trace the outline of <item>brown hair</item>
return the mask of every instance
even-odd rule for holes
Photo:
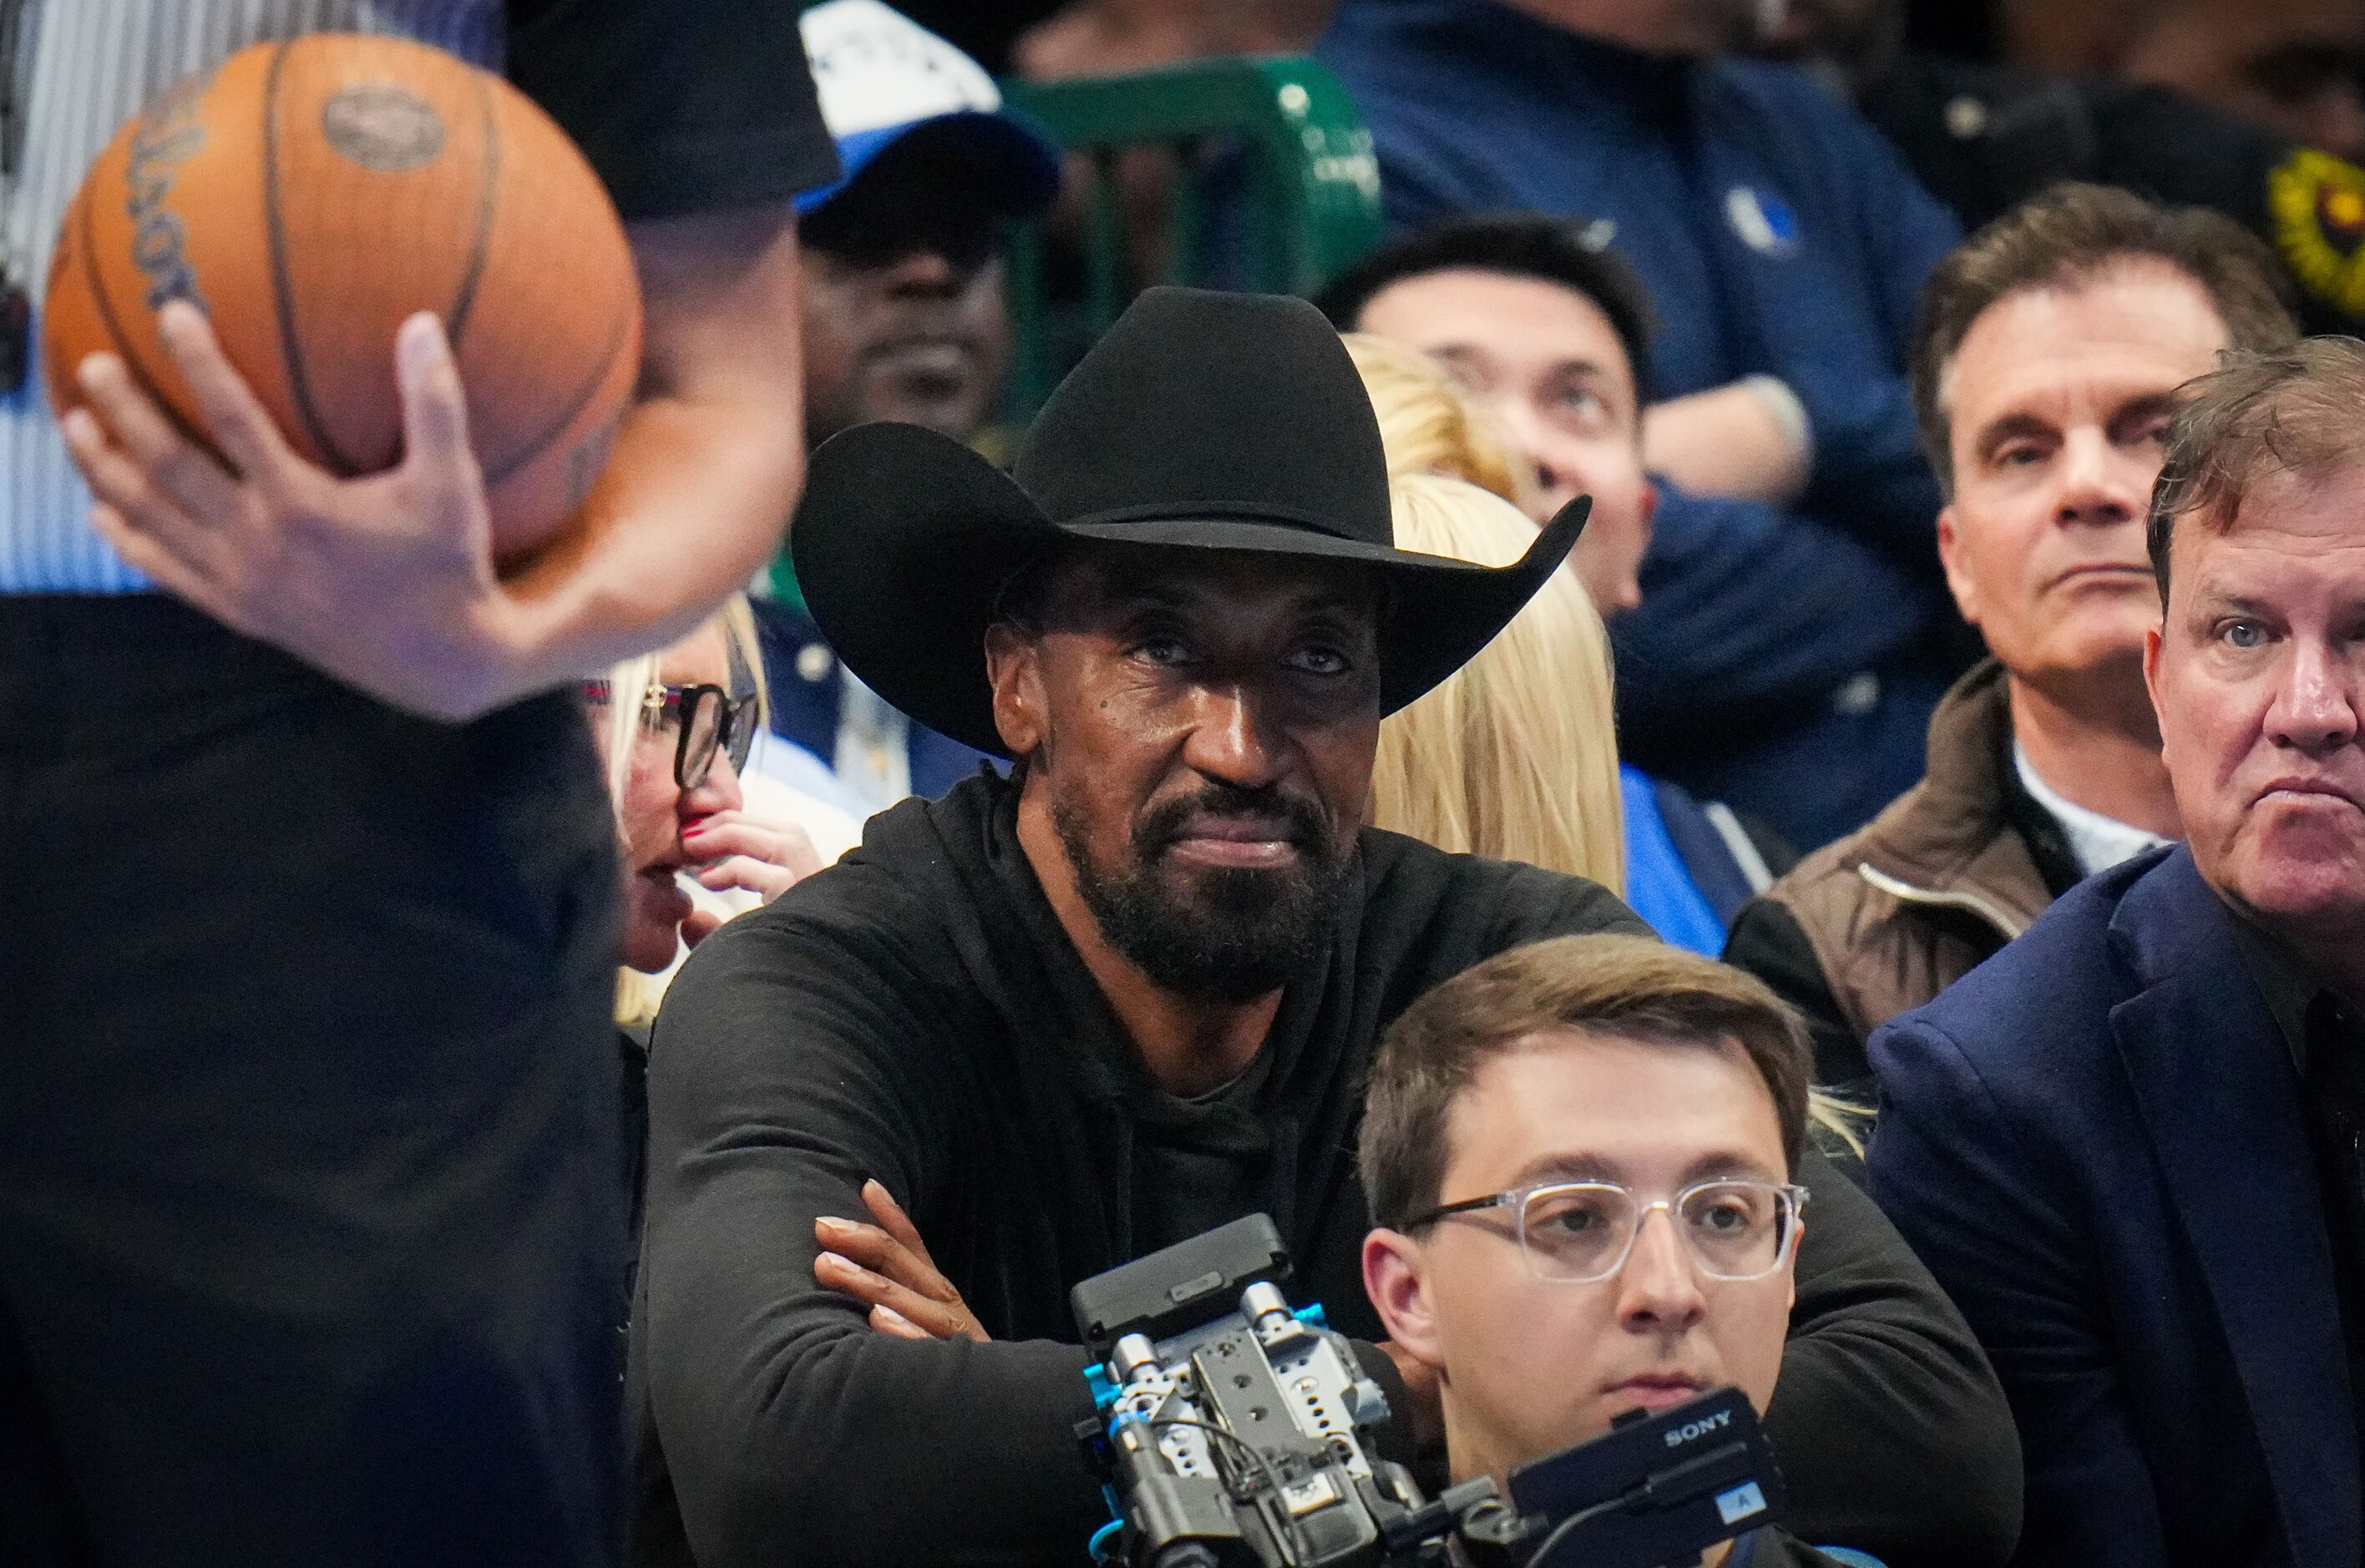
[[[1955,356],[1978,318],[2015,293],[2081,287],[2117,266],[2146,260],[2168,264],[2190,278],[2206,294],[2236,349],[2266,350],[2284,347],[2298,336],[2284,274],[2265,243],[2223,215],[2202,207],[2164,206],[2117,187],[2075,183],[2056,185],[1986,225],[1942,259],[1924,286],[1914,337],[1910,386],[1923,448],[1945,491],[1953,491],[1946,378]]]
[[[1483,1064],[1538,1034],[1573,1027],[1669,1046],[1740,1043],[1763,1078],[1775,1103],[1787,1162],[1795,1171],[1805,1135],[1812,1052],[1799,1015],[1752,975],[1650,938],[1620,934],[1554,938],[1511,949],[1437,986],[1413,1003],[1385,1032],[1370,1071],[1359,1153],[1360,1173],[1373,1223],[1396,1227],[1438,1204],[1449,1155],[1447,1130],[1451,1108]]]
[[[2197,512],[2204,525],[2221,532],[2231,526],[2248,487],[2273,472],[2313,475],[2338,465],[2365,462],[2365,344],[2348,336],[2304,339],[2275,352],[2232,354],[2220,368],[2188,384],[2180,410],[2170,425],[2147,520],[2147,550],[2164,608],[2169,587],[2170,550],[2176,521]]]

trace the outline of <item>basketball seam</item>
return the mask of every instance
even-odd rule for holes
[[[566,406],[560,416],[549,423],[502,468],[486,476],[484,486],[488,491],[523,469],[543,454],[546,447],[575,420],[599,390],[611,370],[617,352],[627,336],[632,313],[628,306],[619,316],[590,376]]]
[[[267,75],[263,108],[263,163],[265,219],[272,261],[275,312],[280,333],[282,355],[297,412],[318,449],[342,476],[350,477],[358,473],[358,465],[347,456],[328,432],[314,405],[306,371],[301,341],[296,319],[294,296],[287,272],[286,241],[279,207],[278,131],[278,95],[283,67],[294,40],[286,39],[276,46]]]
[[[475,235],[468,261],[446,319],[446,338],[456,357],[488,257],[491,231],[497,211],[497,188],[500,164],[500,143],[498,113],[488,81],[480,73],[475,80],[486,139],[481,196]]]

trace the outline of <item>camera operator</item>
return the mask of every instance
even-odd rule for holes
[[[1795,1185],[1804,1146],[1811,1057],[1801,1024],[1757,980],[1718,963],[1652,941],[1603,935],[1564,937],[1510,950],[1444,983],[1414,1003],[1384,1035],[1373,1061],[1358,1158],[1374,1228],[1362,1247],[1363,1281],[1395,1346],[1436,1374],[1453,1480],[1494,1476],[1605,1434],[1627,1412],[1656,1412],[1731,1383],[1764,1412],[1781,1370],[1807,1190]],[[1788,1568],[1830,1562],[1769,1526],[1705,1553],[1706,1568]],[[1844,1183],[1819,1187],[1816,1217],[1869,1202]]]
[[[1297,300],[1155,289],[1132,308],[1054,395],[1008,476],[947,436],[902,424],[865,425],[824,446],[791,536],[808,606],[851,670],[887,700],[945,734],[1017,759],[1010,780],[986,775],[873,818],[861,848],[700,946],[670,993],[652,1046],[648,1215],[633,1347],[644,1560],[731,1564],[1071,1561],[1105,1511],[1072,1436],[1092,1411],[1066,1293],[1086,1277],[1259,1209],[1272,1215],[1304,1286],[1351,1337],[1381,1338],[1357,1271],[1368,1220],[1353,1177],[1363,1070],[1382,1029],[1421,991],[1501,950],[1550,935],[1643,928],[1595,883],[1438,850],[1362,827],[1380,718],[1436,684],[1491,639],[1567,555],[1583,509],[1547,523],[1522,562],[1496,569],[1395,550],[1380,431],[1348,354],[1320,312]],[[1855,1540],[1901,1564],[2001,1562],[2016,1524],[2016,1451],[1998,1390],[1954,1311],[1877,1212],[1838,1203],[1804,1257],[1777,1447],[1818,1536]],[[1374,1348],[1365,1357],[1400,1418],[1436,1413]]]

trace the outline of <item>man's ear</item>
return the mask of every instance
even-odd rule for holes
[[[1976,587],[1962,559],[1958,520],[1955,504],[1949,503],[1941,510],[1936,521],[1937,551],[1946,583],[1963,620],[1975,627],[1979,623],[1979,604]]]
[[[1014,757],[1031,756],[1041,745],[1046,726],[1039,643],[1007,622],[996,622],[986,630],[983,651],[992,696],[992,714],[997,733]]]
[[[1442,1372],[1444,1366],[1441,1341],[1426,1283],[1424,1251],[1419,1242],[1393,1229],[1376,1228],[1368,1235],[1362,1247],[1362,1264],[1366,1293],[1387,1330],[1391,1340],[1425,1365]]]
[[[2160,687],[2160,662],[2165,624],[2163,616],[2163,624],[2146,629],[2143,655],[2143,670],[2147,690],[2155,713],[2156,723],[2164,718]]]

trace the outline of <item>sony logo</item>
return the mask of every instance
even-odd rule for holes
[[[1732,1418],[1732,1411],[1728,1409],[1666,1432],[1664,1436],[1666,1447],[1676,1447],[1709,1434],[1729,1424]]]

